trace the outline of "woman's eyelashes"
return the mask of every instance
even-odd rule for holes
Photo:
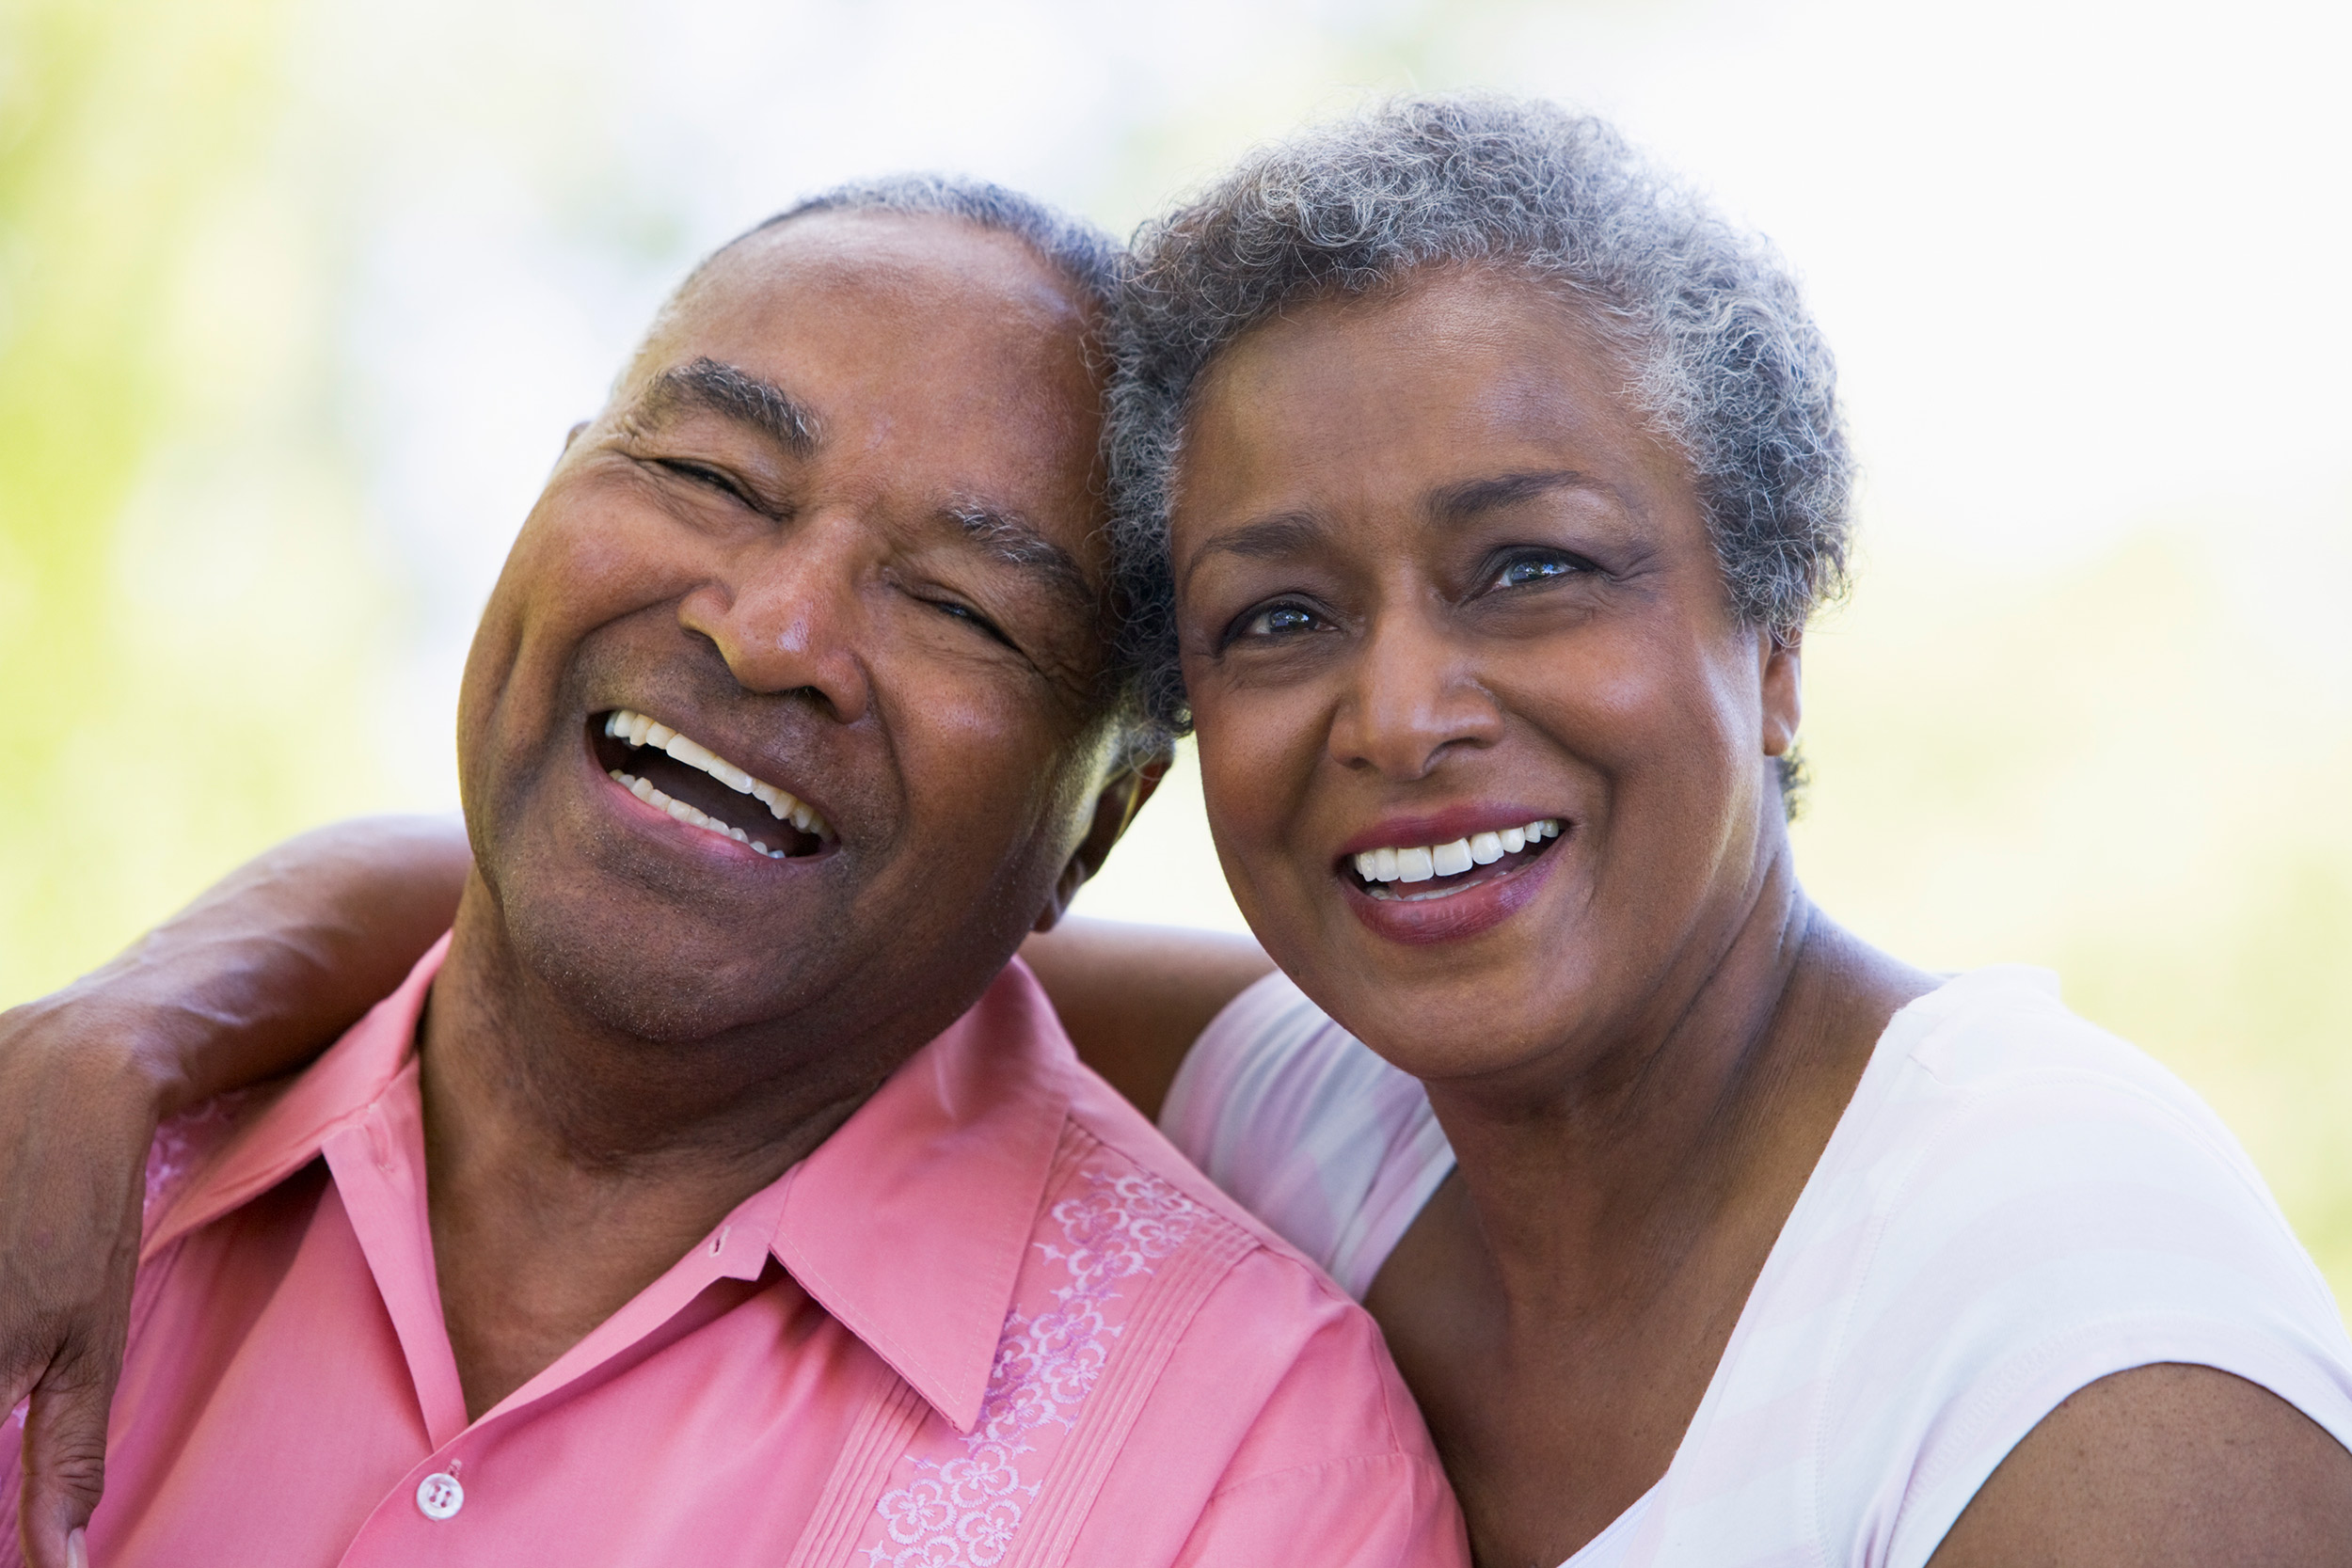
[[[1575,555],[1555,549],[1523,550],[1509,551],[1489,568],[1483,580],[1486,592],[1540,587],[1593,571],[1592,563]]]
[[[1327,626],[1329,623],[1313,608],[1292,598],[1263,604],[1232,620],[1219,644],[1219,651],[1244,641],[1270,643],[1282,641]]]

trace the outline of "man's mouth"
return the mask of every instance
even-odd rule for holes
[[[815,810],[787,791],[762,780],[706,746],[644,715],[625,708],[612,711],[599,722],[592,719],[592,743],[598,762],[617,784],[682,823],[732,840],[777,860],[816,855],[834,840],[834,831]]]
[[[1505,876],[1535,858],[1563,832],[1559,819],[1544,818],[1520,826],[1474,833],[1441,845],[1385,847],[1357,853],[1348,866],[1360,891],[1378,900],[1417,901],[1442,898]]]

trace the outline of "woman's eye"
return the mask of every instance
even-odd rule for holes
[[[1521,556],[1506,562],[1495,575],[1493,585],[1500,588],[1512,588],[1558,579],[1574,575],[1582,568],[1571,559],[1556,555]]]
[[[1293,603],[1279,603],[1263,609],[1245,618],[1236,629],[1240,637],[1277,638],[1311,630],[1320,624],[1320,619],[1309,609]]]

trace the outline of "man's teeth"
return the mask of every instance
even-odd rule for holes
[[[679,762],[707,773],[735,791],[759,800],[776,820],[787,821],[801,831],[829,841],[834,834],[818,813],[790,794],[756,777],[692,739],[629,709],[617,709],[609,716],[605,729],[606,736],[623,740],[634,750],[653,746]],[[780,859],[784,856],[736,830],[615,768],[612,775],[633,792],[678,818],[753,845]]]
[[[1468,871],[1473,864],[1489,864],[1542,840],[1558,836],[1561,831],[1558,819],[1541,819],[1520,827],[1482,832],[1438,846],[1375,849],[1355,855],[1355,868],[1366,881],[1379,883],[1415,883]]]
[[[610,769],[610,776],[633,794],[679,821],[734,840],[774,859],[787,859],[786,853],[748,835],[743,831],[712,817],[688,803],[668,796],[644,780],[616,769]]]

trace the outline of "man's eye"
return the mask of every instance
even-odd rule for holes
[[[660,467],[698,484],[718,490],[739,501],[750,504],[749,499],[739,484],[719,470],[698,463],[674,459],[657,460]]]
[[[962,621],[993,639],[1009,647],[1015,646],[1000,628],[968,606],[953,600],[930,600],[933,607],[952,618]]]

